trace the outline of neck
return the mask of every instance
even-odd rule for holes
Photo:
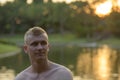
[[[42,60],[44,61],[34,62],[32,64],[32,71],[34,72],[41,73],[46,71],[50,69],[49,62],[47,59],[46,61]]]

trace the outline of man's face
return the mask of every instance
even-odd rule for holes
[[[30,38],[28,40],[28,44],[24,46],[24,49],[26,53],[28,53],[29,56],[32,61],[38,61],[47,59],[47,57],[49,49],[49,45],[48,40],[46,36],[47,35],[42,34],[38,36],[30,36]]]

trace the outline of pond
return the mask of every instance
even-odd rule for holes
[[[120,80],[120,48],[116,48],[108,46],[109,45],[105,45],[94,47],[88,47],[84,46],[84,47],[72,45],[52,45],[52,47],[50,47],[50,50],[49,55],[48,55],[50,60],[63,65],[69,68],[73,73],[76,79],[77,80],[87,79],[88,80]],[[21,53],[18,54],[10,57],[2,58],[0,60],[0,67],[6,67],[6,68],[14,70],[15,75],[30,65],[29,59],[27,55],[22,50]]]

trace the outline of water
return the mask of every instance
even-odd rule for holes
[[[53,46],[50,48],[49,59],[55,62],[63,65],[67,67],[72,70],[73,73],[75,77],[74,76],[74,80],[85,80],[83,79],[90,80],[120,80],[120,49],[114,48],[112,48],[106,45],[101,46],[97,47],[82,47],[69,45],[65,46],[61,45],[63,46]],[[15,75],[30,65],[28,55],[23,52],[22,52],[18,54],[17,55],[5,58],[1,58],[0,61],[0,67],[4,66],[9,69],[12,69],[14,71]]]

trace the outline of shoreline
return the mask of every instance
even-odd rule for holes
[[[16,50],[18,51],[4,53],[0,54],[0,59],[3,58],[11,56],[18,54],[21,50]]]
[[[89,43],[91,42],[87,43],[88,42],[81,42],[83,43],[79,42],[81,43],[75,42],[70,42],[60,43],[54,42],[50,42],[50,45],[55,46],[73,46],[84,47],[88,47],[92,48],[99,47],[106,45],[107,45],[111,48],[118,49],[120,49],[120,46],[116,45],[111,45],[113,44],[109,45],[111,44],[101,44],[94,42]],[[0,54],[0,59],[3,58],[11,56],[18,54],[21,50],[20,48],[19,50],[11,52],[3,53]],[[21,44],[16,44],[20,47],[23,46],[22,42]],[[56,43],[57,43],[57,44],[56,45]]]

